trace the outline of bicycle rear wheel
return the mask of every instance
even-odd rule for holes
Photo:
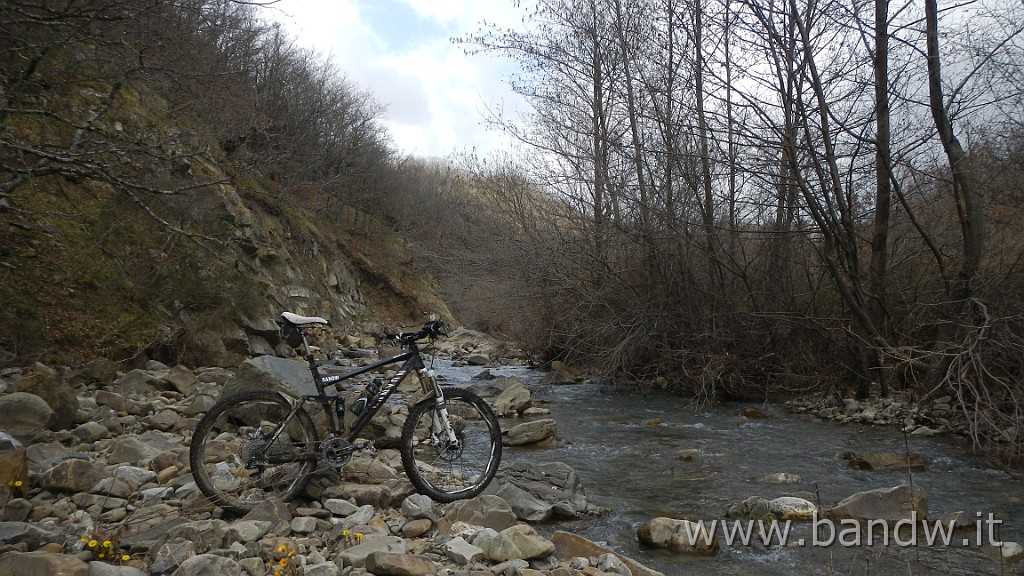
[[[435,398],[424,399],[413,406],[403,427],[401,446],[403,466],[410,480],[419,492],[439,502],[448,502],[473,497],[481,493],[493,478],[499,467],[502,449],[500,424],[491,407],[475,393],[462,389],[445,390],[445,406],[451,419],[457,441],[454,445],[441,425],[441,417]]]
[[[313,423],[306,411],[300,408],[291,419],[287,419],[293,405],[278,393],[264,390],[240,393],[221,400],[206,413],[195,428],[190,445],[190,463],[193,476],[200,490],[214,503],[233,512],[244,513],[265,500],[275,498],[287,501],[301,493],[316,465],[318,437]]]

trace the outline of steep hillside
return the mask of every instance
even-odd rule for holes
[[[163,99],[143,84],[126,87],[97,86],[93,91],[48,94],[47,98],[63,98],[69,111],[104,109],[104,117],[91,127],[96,134],[132,134],[108,145],[111,151],[58,170],[40,170],[40,159],[0,201],[0,365],[23,365],[35,360],[73,365],[98,356],[139,363],[153,357],[195,364],[232,366],[249,353],[266,352],[278,343],[274,320],[284,310],[327,317],[339,332],[374,330],[374,326],[414,324],[430,313],[452,316],[433,293],[431,279],[411,272],[403,241],[372,218],[348,206],[314,213],[299,195],[282,195],[276,182],[256,170],[232,165],[217,142],[203,137],[193,118],[172,112]],[[69,127],[56,119],[8,116],[3,131],[43,148],[49,142],[74,140]],[[316,185],[308,184],[311,196],[316,196]],[[148,142],[142,151],[133,142]]]

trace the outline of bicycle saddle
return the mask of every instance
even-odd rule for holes
[[[329,322],[323,318],[310,316],[302,316],[288,312],[283,312],[281,315],[285,320],[297,326],[302,326],[312,324],[329,324]]]

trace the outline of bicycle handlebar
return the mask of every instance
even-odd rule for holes
[[[386,334],[390,338],[394,338],[404,344],[410,344],[418,340],[426,338],[434,339],[447,334],[447,328],[445,324],[442,320],[435,320],[427,323],[418,331],[414,332],[404,332],[396,334]]]

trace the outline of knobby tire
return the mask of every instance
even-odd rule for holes
[[[494,477],[500,463],[502,447],[500,426],[497,417],[489,405],[473,392],[463,389],[445,389],[445,402],[458,438],[463,445],[457,450],[448,448],[443,434],[434,428],[436,402],[433,397],[428,397],[411,407],[401,436],[401,452],[403,465],[407,475],[419,492],[438,502],[446,503],[479,495]]]
[[[244,513],[266,500],[274,498],[289,501],[301,493],[317,465],[315,460],[319,439],[313,422],[305,410],[301,408],[288,423],[276,441],[270,443],[267,437],[290,413],[293,405],[276,391],[260,390],[239,393],[220,400],[200,420],[192,436],[189,459],[193,476],[200,490],[215,504],[236,513]]]

